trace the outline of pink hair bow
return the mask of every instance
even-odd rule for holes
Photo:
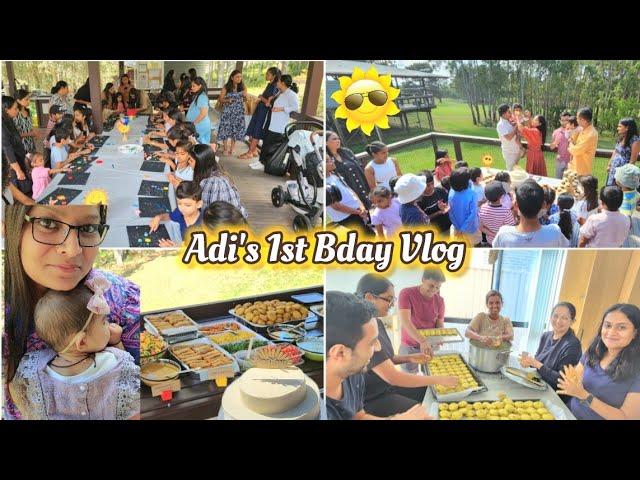
[[[96,314],[106,315],[110,313],[110,308],[104,296],[105,291],[111,287],[111,283],[105,278],[99,275],[97,275],[85,281],[85,285],[92,290],[94,294],[89,301],[87,307],[90,311]]]

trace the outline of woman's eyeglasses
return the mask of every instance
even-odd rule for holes
[[[388,97],[386,92],[381,90],[376,90],[366,93],[355,93],[348,95],[345,99],[345,107],[350,110],[354,110],[360,107],[363,103],[366,96],[372,104],[376,106],[380,106],[384,105],[387,101]]]
[[[110,225],[102,224],[88,224],[76,226],[61,221],[43,217],[32,217],[26,214],[24,219],[32,224],[32,237],[36,242],[48,245],[60,245],[64,243],[72,229],[77,230],[78,242],[80,247],[97,247],[103,242]]]
[[[396,297],[388,298],[383,297],[378,295],[372,294],[375,298],[385,301],[388,303],[390,307],[395,305],[396,299]]]

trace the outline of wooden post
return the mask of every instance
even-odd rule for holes
[[[432,133],[431,138],[432,144],[434,152],[434,156],[438,154],[437,153],[438,149],[436,136],[433,134]]]
[[[241,73],[243,70],[243,61],[238,61],[237,60],[235,69],[240,71]]]
[[[312,117],[316,116],[316,112],[318,107],[320,94],[324,77],[324,62],[320,61],[311,61],[308,65],[308,71],[301,109],[301,113],[307,117]]]
[[[10,95],[15,98],[16,92],[17,90],[14,70],[12,61],[7,61],[6,64],[7,76],[8,74],[9,91]]]
[[[98,61],[88,61],[89,82],[90,92],[92,112],[94,124],[98,134],[102,133],[103,123],[101,97],[100,65]]]
[[[462,161],[463,159],[462,153],[460,140],[458,139],[454,139],[453,141],[456,158],[456,161]]]

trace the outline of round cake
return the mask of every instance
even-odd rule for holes
[[[222,407],[224,418],[242,420],[277,419],[317,419],[320,412],[320,397],[317,385],[299,369],[295,367],[280,369],[251,368],[235,381],[226,389],[222,399]]]

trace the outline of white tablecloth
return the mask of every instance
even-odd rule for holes
[[[110,227],[102,247],[110,248],[129,248],[126,226],[148,225],[152,218],[140,218],[138,212],[138,191],[143,180],[166,182],[169,168],[166,164],[164,172],[149,172],[140,170],[144,159],[143,153],[133,154],[123,154],[118,151],[118,147],[123,144],[120,132],[115,127],[112,131],[101,134],[110,137],[94,154],[102,163],[95,162],[86,172],[90,174],[86,185],[60,185],[61,188],[81,190],[81,194],[71,201],[70,205],[83,204],[87,192],[94,189],[101,189],[107,192],[109,206],[107,220]],[[147,127],[148,116],[142,116],[131,119],[127,144],[142,144],[143,130]],[[171,239],[178,244],[182,241],[178,223],[164,222]],[[43,193],[40,198],[44,198],[55,190],[65,174],[57,174]],[[177,207],[173,185],[169,184],[169,199],[172,211]]]

